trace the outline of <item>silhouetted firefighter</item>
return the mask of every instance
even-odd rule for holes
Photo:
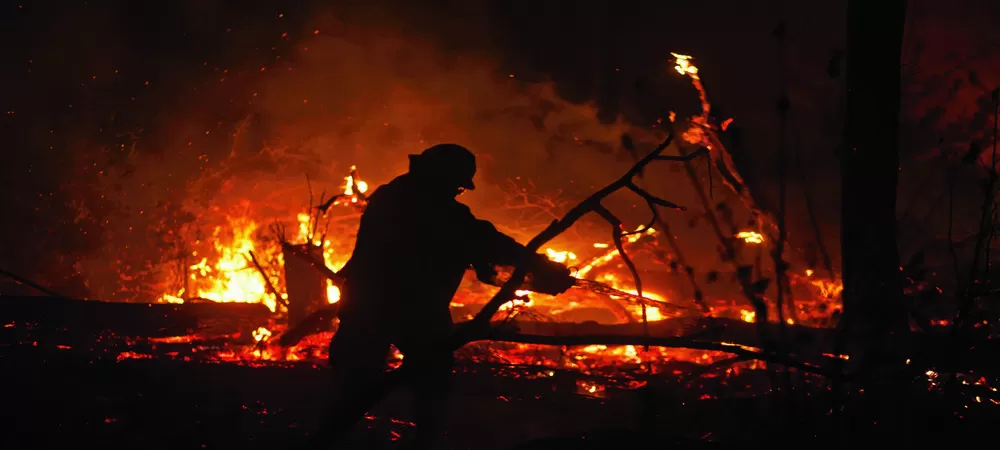
[[[320,445],[328,445],[344,439],[373,403],[371,396],[381,381],[386,368],[390,343],[404,354],[404,363],[410,370],[417,428],[415,445],[422,448],[429,446],[438,438],[446,410],[453,359],[451,339],[453,328],[449,305],[467,269],[472,266],[482,280],[497,267],[528,264],[534,290],[551,294],[561,294],[574,284],[569,269],[527,249],[512,238],[500,232],[489,222],[477,219],[456,197],[465,190],[474,189],[475,156],[463,146],[444,143],[427,149],[419,155],[411,155],[409,172],[378,188],[372,195],[362,217],[353,255],[341,273],[347,277],[343,286],[339,327],[330,344],[330,361],[334,376],[332,412],[316,442]]]

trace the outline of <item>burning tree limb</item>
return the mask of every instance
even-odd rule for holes
[[[592,195],[571,209],[563,218],[554,221],[544,230],[529,242],[525,247],[532,252],[536,252],[544,244],[568,229],[577,221],[588,213],[600,210],[606,210],[601,203],[605,198],[632,183],[633,178],[654,160],[687,161],[705,152],[696,152],[686,156],[665,156],[660,154],[673,142],[673,133],[664,142],[634,165],[625,175]],[[456,348],[473,339],[476,334],[484,332],[489,329],[489,321],[502,305],[514,299],[516,290],[521,287],[527,275],[526,267],[519,265],[498,293],[489,301],[464,330],[456,335]],[[620,241],[623,231],[619,227],[615,232],[616,245],[620,245]],[[665,200],[661,200],[663,204],[679,209],[683,208]],[[611,224],[620,224],[620,220],[614,219]],[[640,285],[636,276],[637,288]],[[642,291],[637,289],[640,296]]]
[[[324,202],[320,198],[321,204],[314,207],[321,212],[324,213],[332,206],[336,204],[340,204],[346,200],[359,209],[363,209],[367,202],[367,198],[364,193],[367,191],[367,183],[360,181],[356,166],[352,166],[349,176],[347,178],[347,183],[344,193],[334,196]],[[310,205],[313,201],[310,197]]]
[[[615,246],[620,256],[632,275],[635,284],[638,297],[643,298],[642,283],[635,265],[625,252],[622,240],[624,225],[613,213],[598,202],[593,206],[593,210],[608,222],[612,227],[611,231]],[[644,335],[648,337],[648,327],[647,306],[644,301],[642,304],[642,321],[644,329]]]
[[[582,288],[597,293],[606,295],[613,298],[622,299],[632,303],[667,309],[691,309],[687,307],[653,299],[617,289],[604,283],[597,282],[592,280],[578,279],[575,283],[574,287]],[[616,302],[615,305],[621,305]]]

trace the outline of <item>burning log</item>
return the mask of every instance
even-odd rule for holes
[[[816,355],[817,364],[792,358],[786,355],[764,351],[756,347],[725,341],[718,342],[700,339],[705,335],[716,332],[712,329],[683,336],[653,337],[645,337],[634,334],[585,334],[565,336],[557,336],[519,333],[492,327],[480,340],[484,340],[562,346],[615,345],[653,346],[724,352],[734,354],[741,358],[760,360],[797,368],[805,371],[829,376],[835,373],[826,368],[833,359],[832,355]]]
[[[698,317],[694,318],[667,319],[649,324],[650,345],[666,347],[685,347],[674,345],[677,341],[669,340],[686,335],[698,335],[699,345],[736,346],[743,348],[761,348],[763,343],[757,330],[760,325],[740,320]],[[562,323],[527,321],[515,321],[508,327],[535,340],[523,342],[554,345],[640,345],[643,330],[639,324],[625,324],[605,325],[594,323]],[[832,349],[835,336],[835,329],[791,325],[786,328],[792,338],[788,351],[798,356],[813,359],[824,357],[824,349]],[[771,323],[764,325],[770,332],[777,332],[778,324]],[[491,329],[490,336],[504,335],[510,332]],[[590,342],[596,339],[606,339],[599,342]]]

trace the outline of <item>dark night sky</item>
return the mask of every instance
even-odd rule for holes
[[[266,140],[271,126],[289,119],[288,107],[259,109],[244,100],[250,93],[282,83],[274,71],[315,63],[297,49],[317,39],[344,36],[390,36],[430,43],[442,61],[459,57],[489,61],[497,74],[513,73],[521,83],[551,81],[562,98],[573,103],[595,101],[605,122],[621,115],[632,125],[645,126],[675,110],[682,117],[697,107],[695,93],[684,79],[668,76],[670,51],[694,55],[717,113],[733,117],[741,132],[740,145],[731,147],[739,169],[763,205],[773,204],[775,153],[778,132],[774,104],[778,95],[776,47],[771,31],[783,15],[789,27],[788,68],[795,140],[799,142],[830,247],[836,247],[838,173],[835,154],[841,124],[837,113],[840,85],[825,73],[831,57],[844,48],[844,6],[842,2],[684,2],[437,1],[164,2],[114,1],[3,2],[0,23],[2,57],[0,103],[4,149],[0,158],[3,222],[0,268],[8,268],[72,293],[81,291],[74,264],[81,258],[103,252],[111,229],[135,216],[136,203],[116,197],[133,192],[138,182],[121,180],[168,156],[178,144],[229,149],[229,132],[250,113],[256,113],[255,130]],[[904,254],[940,235],[940,203],[910,200],[916,195],[937,199],[943,177],[934,155],[968,146],[969,137],[988,126],[976,117],[978,100],[1000,82],[1000,40],[994,32],[1000,10],[992,1],[913,1],[904,51],[904,160],[900,204],[913,207],[928,225],[904,235]],[[793,244],[800,247],[809,242],[799,180],[794,180],[790,208]],[[184,181],[162,181],[167,189],[143,199],[161,208],[175,207]],[[330,77],[330,86],[350,83]],[[525,158],[512,149],[507,158]],[[506,154],[490,151],[491,156],[502,160]],[[80,203],[88,204],[82,218]]]

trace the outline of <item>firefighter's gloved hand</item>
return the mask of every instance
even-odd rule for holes
[[[537,254],[530,275],[530,290],[541,293],[551,295],[557,295],[563,293],[574,285],[576,280],[573,276],[569,268],[560,263],[549,260],[545,255]]]

